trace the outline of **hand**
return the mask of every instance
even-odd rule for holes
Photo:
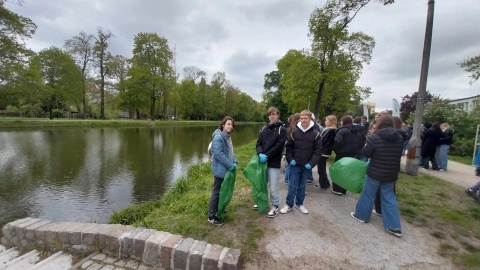
[[[233,163],[231,167],[230,166],[229,171],[233,172],[234,171],[237,169],[237,163]]]
[[[265,154],[261,153],[259,155],[259,159],[261,163],[265,163],[266,162],[268,158]]]
[[[290,163],[291,166],[295,166],[296,164],[295,160],[291,160]]]
[[[312,169],[311,165],[307,163],[305,166],[306,169],[311,170]]]

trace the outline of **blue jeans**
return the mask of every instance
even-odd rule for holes
[[[392,229],[401,230],[400,217],[399,211],[395,195],[393,191],[394,189],[394,182],[381,182],[372,178],[367,175],[364,185],[363,190],[355,209],[355,215],[360,219],[366,222],[369,221],[372,214],[372,209],[374,204],[377,191],[380,191],[381,206],[384,229]]]
[[[289,182],[290,169],[290,165],[288,163],[285,168],[284,177],[284,182],[287,183]]]
[[[294,201],[297,206],[303,205],[304,201],[307,178],[311,169],[309,170],[302,166],[290,166],[290,172],[288,189],[288,193],[286,199],[286,203],[289,207],[293,207]]]
[[[437,161],[440,169],[447,170],[448,160],[448,153],[450,146],[451,145],[447,145],[443,144],[437,147],[436,156]]]
[[[279,186],[280,168],[267,168],[267,182],[269,183],[270,187],[270,200],[273,206],[274,205],[279,206]]]

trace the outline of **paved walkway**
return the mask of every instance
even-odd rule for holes
[[[264,238],[259,241],[259,247],[263,260],[247,264],[244,269],[378,269],[453,269],[450,261],[437,254],[437,240],[419,228],[402,221],[402,229],[403,235],[400,239],[383,231],[382,217],[372,216],[369,223],[362,224],[350,217],[350,212],[354,210],[359,195],[350,193],[341,197],[333,194],[329,191],[315,189],[312,185],[308,185],[306,198],[304,204],[310,213],[306,216],[297,209],[286,214],[281,214],[272,220],[264,216],[265,226],[272,230]],[[465,187],[475,184],[480,178],[475,176],[473,167],[455,162],[450,161],[447,172],[428,171],[420,169],[419,173],[426,173]],[[281,179],[280,190],[281,207],[284,204],[287,192],[287,186]],[[314,171],[315,183],[318,183],[318,174]],[[401,159],[404,167],[406,159]]]

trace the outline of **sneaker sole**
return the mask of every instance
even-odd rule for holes
[[[306,213],[301,210],[298,206],[295,206],[295,208],[296,208],[304,214],[308,214],[309,212],[308,213],[308,209]]]
[[[207,219],[209,223],[214,225],[217,226],[222,226],[223,224],[224,223],[219,224],[215,224],[214,221],[214,220]]]
[[[401,237],[402,235],[402,233],[397,233],[393,231],[389,230],[386,230],[387,232],[397,237]]]
[[[356,216],[354,212],[351,212],[351,216],[356,220],[362,223],[366,223],[367,222],[360,219],[357,217]]]
[[[273,218],[277,216],[279,214],[277,213],[274,215],[269,215],[267,214],[268,219],[269,218]]]

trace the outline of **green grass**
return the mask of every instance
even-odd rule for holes
[[[401,171],[396,190],[400,211],[403,219],[412,224],[427,228],[431,235],[438,239],[440,243],[438,250],[438,254],[451,259],[454,264],[460,268],[476,269],[480,269],[480,246],[480,228],[479,224],[480,218],[480,204],[465,194],[463,187],[436,178],[425,174],[420,174],[416,177],[410,176]]]
[[[453,161],[468,165],[472,165],[472,156],[458,156],[448,155],[448,159]]]
[[[186,177],[178,179],[174,186],[166,193],[160,201],[150,202],[133,206],[113,214],[110,221],[112,223],[131,224],[168,232],[191,238],[242,250],[242,256],[246,261],[250,260],[258,248],[257,240],[262,238],[265,232],[262,217],[255,211],[251,211],[250,206],[254,204],[250,190],[251,184],[241,173],[243,168],[255,153],[255,141],[237,148],[235,150],[239,164],[237,171],[235,190],[231,201],[227,208],[230,212],[226,214],[224,226],[219,227],[213,226],[207,222],[208,206],[213,184],[213,176],[211,172],[211,163],[199,164],[191,167]]]

